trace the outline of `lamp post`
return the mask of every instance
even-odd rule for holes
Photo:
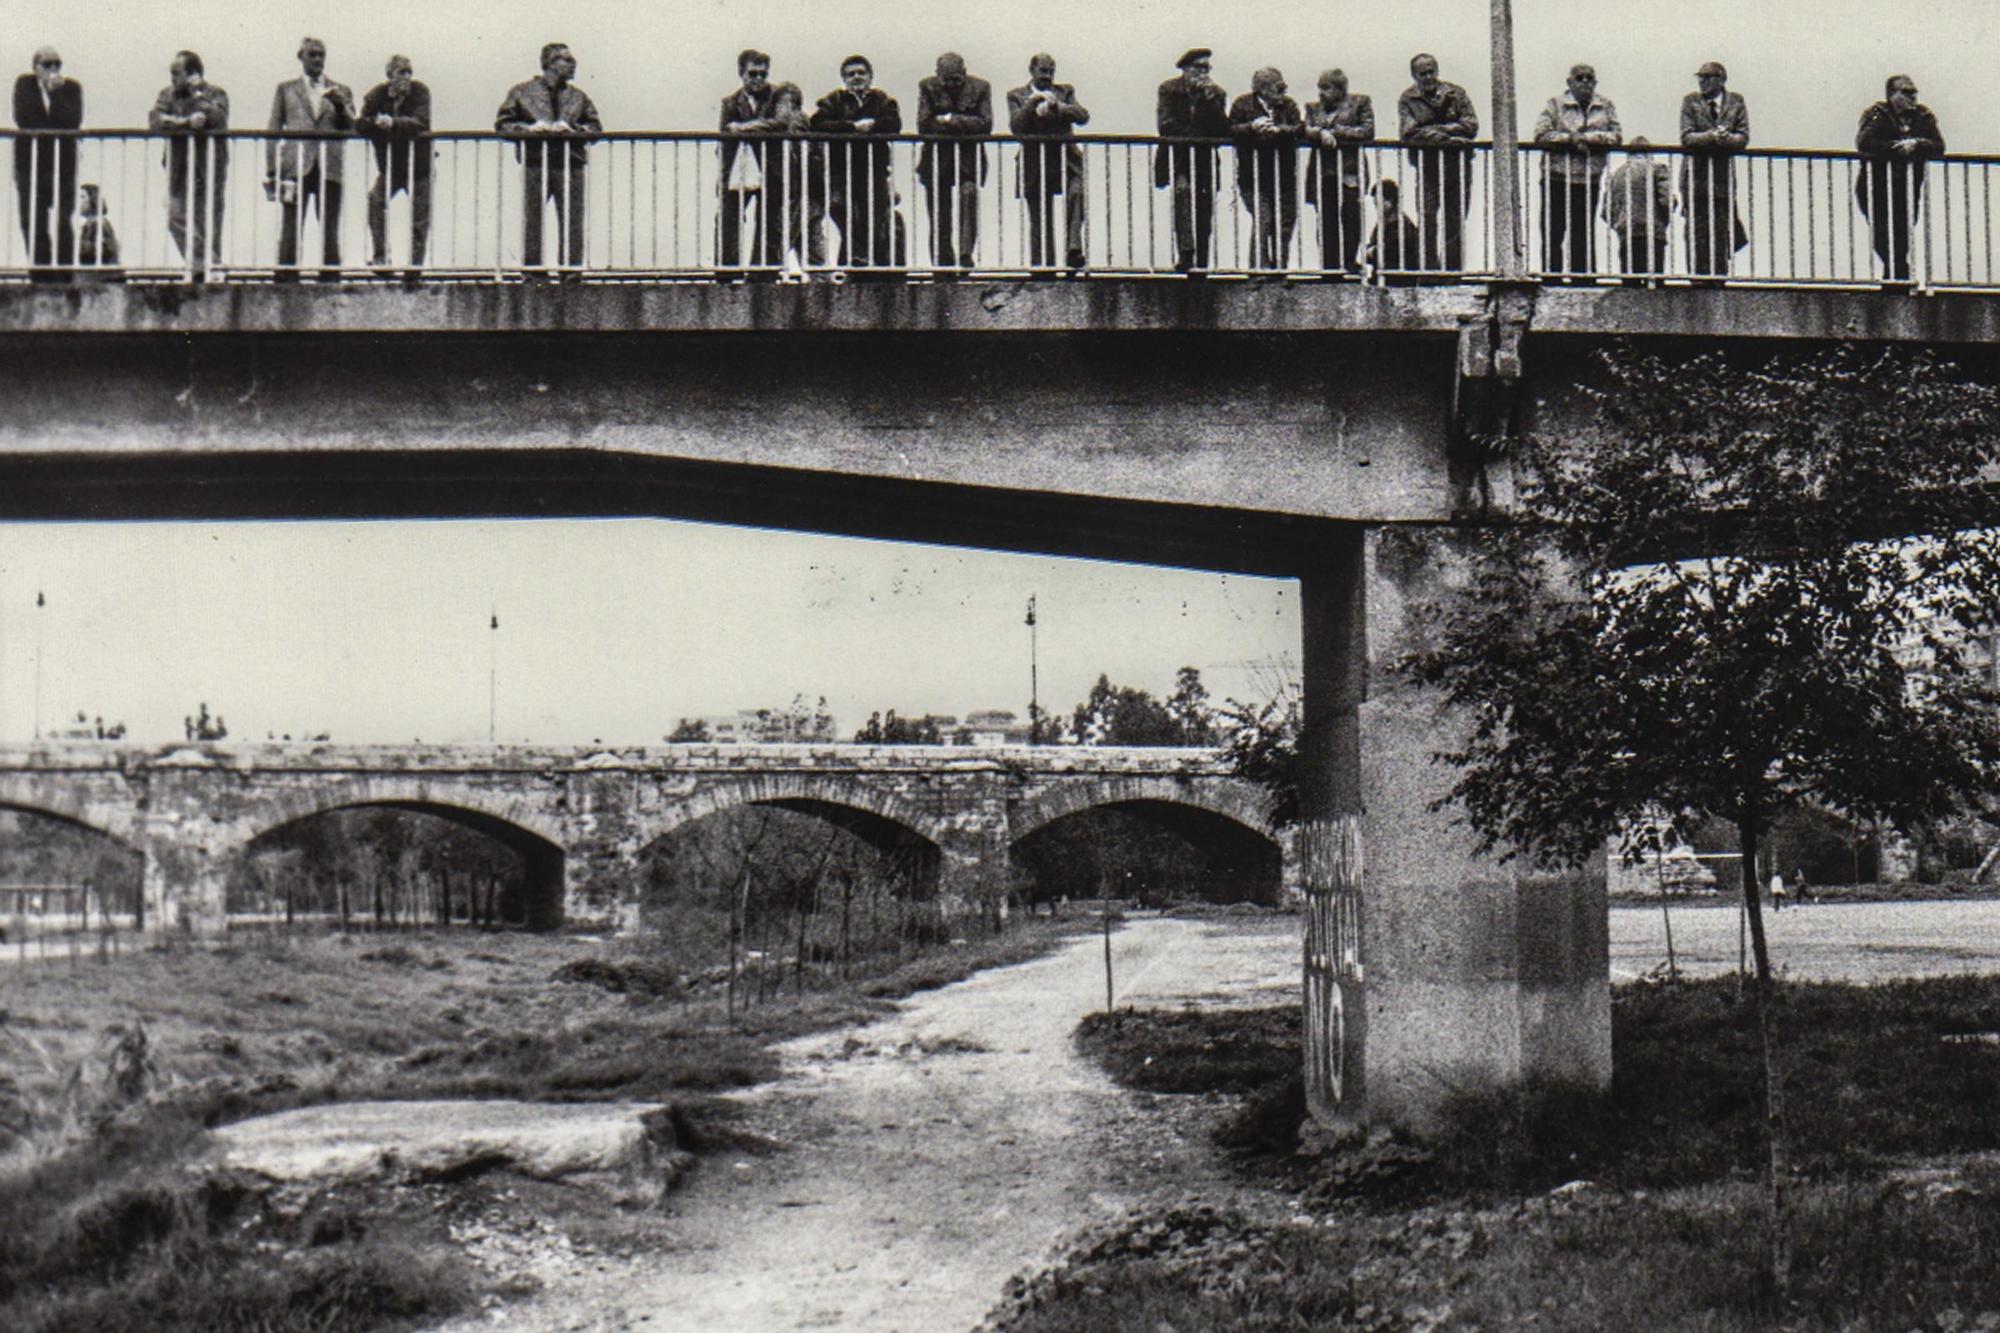
[[[490,610],[489,634],[489,745],[497,742],[497,632],[499,627],[496,606]]]
[[[1491,166],[1495,237],[1499,252],[1495,269],[1503,282],[1524,282],[1527,273],[1520,219],[1519,176],[1519,139],[1511,0],[1491,0],[1491,69],[1493,100]]]
[[[1040,710],[1038,700],[1038,624],[1036,595],[1031,593],[1028,603],[1025,624],[1030,629],[1031,651],[1031,664],[1030,743],[1039,743],[1041,738]]]
[[[34,668],[33,736],[38,742],[41,738],[42,676],[44,633],[44,618],[41,613],[46,605],[44,593],[38,589],[36,600],[37,615],[35,619],[36,633]]]

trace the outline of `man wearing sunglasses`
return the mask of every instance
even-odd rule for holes
[[[77,192],[77,142],[73,136],[18,136],[14,143],[14,169],[22,233],[30,252],[35,281],[66,281],[67,273],[60,271],[75,263],[73,217]],[[31,72],[20,76],[13,91],[14,124],[24,131],[74,131],[82,125],[83,95],[80,83],[63,75],[61,56],[50,46],[34,52]]]

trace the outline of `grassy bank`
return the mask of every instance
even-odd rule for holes
[[[1006,1329],[1043,1331],[1110,1327],[1419,1329],[1423,1327],[1923,1329],[2000,1326],[2000,1047],[1975,1035],[2000,1031],[2000,977],[1938,979],[1881,986],[1787,985],[1777,1017],[1797,1173],[1792,1303],[1780,1318],[1759,1313],[1757,1271],[1763,1225],[1754,1022],[1731,981],[1620,990],[1614,999],[1615,1084],[1607,1096],[1546,1087],[1518,1100],[1462,1095],[1449,1110],[1445,1131],[1424,1146],[1389,1141],[1299,1145],[1298,1020],[1294,1008],[1094,1016],[1077,1041],[1123,1084],[1155,1092],[1240,1091],[1260,1065],[1280,1069],[1216,1132],[1241,1154],[1252,1213],[1291,1215],[1301,1207],[1324,1222],[1256,1224],[1240,1213],[1200,1207],[1133,1218],[1084,1238],[1057,1267],[1015,1290],[997,1322]]]
[[[1004,934],[858,963],[845,979],[793,975],[731,1018],[718,987],[688,987],[644,941],[458,932],[429,935],[277,938],[242,947],[133,954],[112,963],[9,968],[0,979],[0,1142],[0,1328],[28,1330],[413,1328],[462,1309],[494,1289],[451,1244],[440,1210],[463,1202],[458,1187],[272,1192],[264,1183],[186,1171],[214,1125],[300,1104],[397,1098],[641,1099],[676,1102],[679,1147],[702,1150],[707,1095],[764,1081],[778,1073],[777,1041],[883,1014],[896,998],[1044,952],[1070,935],[1072,925],[1036,921]]]

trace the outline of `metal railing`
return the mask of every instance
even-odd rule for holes
[[[1488,146],[1415,148],[1377,142],[1341,150],[1118,136],[1049,140],[610,133],[583,139],[443,132],[382,152],[362,138],[299,135],[0,131],[18,144],[16,216],[0,233],[0,278],[80,275],[132,281],[361,279],[372,276],[498,281],[544,276],[614,280],[834,280],[878,276],[1214,275],[1366,280],[1387,285],[1487,279],[1497,264]],[[1666,147],[1579,152],[1527,148],[1521,155],[1523,224],[1532,274],[1548,281],[1870,285],[1884,281],[1924,288],[1994,288],[1993,159],[1964,156],[1900,167],[1848,153],[1754,150],[1721,156]]]

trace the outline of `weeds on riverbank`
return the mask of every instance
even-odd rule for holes
[[[1013,1333],[1124,1327],[1399,1330],[1456,1327],[1942,1330],[2000,1327],[2000,1066],[2000,977],[1955,977],[1878,986],[1787,985],[1777,1013],[1781,1063],[1797,1145],[1791,1302],[1775,1316],[1759,1312],[1763,1194],[1757,1186],[1759,1105],[1754,1020],[1730,981],[1621,989],[1614,999],[1615,1084],[1608,1095],[1552,1086],[1505,1098],[1470,1090],[1447,1105],[1439,1133],[1425,1143],[1297,1141],[1304,1101],[1295,1066],[1262,1087],[1216,1133],[1249,1167],[1246,1191],[1277,1190],[1274,1206],[1329,1214],[1326,1225],[1253,1226],[1239,1217],[1223,1262],[1150,1216],[1083,1238],[1061,1265],[1017,1287],[992,1324]],[[1134,1013],[1085,1025],[1078,1043],[1124,1084],[1151,1091],[1212,1092],[1235,1083],[1237,1069],[1297,1061],[1297,1010]]]
[[[187,1170],[210,1126],[307,1103],[388,1099],[658,1100],[672,1103],[677,1143],[695,1152],[758,1150],[705,1095],[763,1081],[779,1070],[772,1043],[885,1013],[894,998],[1051,949],[1075,927],[1030,922],[1006,935],[856,967],[846,983],[809,985],[802,996],[779,992],[729,1020],[720,995],[676,986],[605,988],[597,977],[662,974],[641,941],[459,933],[409,936],[377,949],[340,937],[132,956],[104,969],[26,968],[11,976],[0,1046],[21,1055],[0,1085],[7,1159],[0,1163],[0,1327],[9,1330],[330,1330],[416,1327],[465,1308],[482,1284],[422,1206],[387,1188],[334,1210],[272,1211],[267,1192]],[[104,1039],[106,1028],[146,1033],[142,1079],[128,1041]]]

